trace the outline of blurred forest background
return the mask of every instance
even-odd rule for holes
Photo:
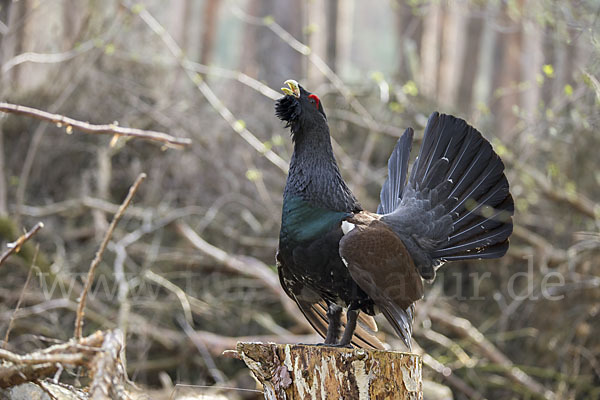
[[[285,79],[295,79],[323,100],[342,174],[366,209],[375,211],[393,145],[407,126],[421,134],[428,115],[435,110],[459,115],[483,132],[503,158],[516,204],[515,229],[507,257],[490,262],[458,262],[445,265],[417,308],[415,339],[424,357],[427,398],[490,399],[541,398],[600,399],[600,3],[595,0],[302,1],[282,0],[121,0],[0,0],[0,101],[25,105],[86,121],[160,131],[193,141],[189,147],[167,148],[153,142],[82,133],[26,117],[0,113],[0,251],[39,221],[46,226],[0,267],[0,337],[12,326],[4,348],[19,354],[48,346],[47,338],[66,340],[72,337],[77,304],[89,266],[113,216],[139,172],[148,175],[114,233],[96,273],[87,306],[84,334],[119,327],[125,334],[127,372],[133,381],[169,398],[175,383],[257,389],[241,362],[220,356],[239,340],[315,343],[318,339],[279,286],[274,264],[286,171],[292,148],[287,129],[274,117],[273,104]],[[221,389],[222,398],[262,399],[262,393]],[[382,320],[379,336],[394,348],[403,347]],[[209,389],[177,387],[177,393],[208,393]],[[37,244],[39,249],[30,281],[27,277]],[[79,378],[65,371],[62,378],[77,383]]]

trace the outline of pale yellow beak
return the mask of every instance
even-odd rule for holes
[[[300,96],[300,93],[299,84],[294,80],[291,79],[286,81],[283,83],[289,87],[282,87],[281,90],[287,95],[291,95],[297,98],[301,97]]]

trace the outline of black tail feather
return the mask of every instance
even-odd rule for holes
[[[378,214],[386,214],[394,211],[399,204],[406,183],[406,179],[408,168],[409,157],[414,133],[413,129],[408,128],[398,141],[388,161],[388,177],[383,186],[381,191],[380,198],[381,202],[377,211]]]
[[[411,342],[412,334],[412,325],[414,314],[414,304],[411,304],[408,308],[404,309],[398,305],[393,303],[390,303],[381,307],[381,311],[392,326],[397,334],[408,348],[410,351],[412,348]]]
[[[509,185],[504,173],[504,165],[487,140],[475,129],[462,120],[452,116],[433,113],[428,120],[422,144],[405,189],[400,189],[404,196],[401,202],[383,218],[403,239],[423,277],[430,279],[434,276],[434,267],[445,261],[481,258],[493,258],[502,256],[508,250],[508,238],[512,232],[512,216],[514,212],[514,203],[509,191]]]
[[[452,232],[447,241],[441,243],[439,247],[429,254],[434,258],[444,260],[454,260],[476,258],[498,257],[504,254],[508,247],[507,240],[512,232],[512,215],[514,211],[514,204],[509,192],[508,182],[503,172],[504,166],[499,156],[494,152],[490,143],[475,129],[462,120],[451,116],[434,113],[429,119],[419,157],[411,173],[409,184],[418,189],[431,186],[431,181],[439,182],[447,179],[451,184],[451,190],[447,193],[438,192],[438,196],[445,195],[445,199],[432,199],[431,209],[440,203],[446,214],[453,217]],[[444,165],[448,166],[442,171]]]

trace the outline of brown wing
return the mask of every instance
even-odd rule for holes
[[[363,215],[352,221],[356,223],[356,227],[345,235],[340,242],[340,254],[347,266],[352,277],[361,288],[370,296],[409,348],[412,333],[413,303],[423,297],[423,286],[422,281],[407,250],[399,237],[382,222],[375,218]]]

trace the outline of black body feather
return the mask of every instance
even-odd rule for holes
[[[506,252],[512,228],[513,203],[502,162],[479,132],[460,119],[446,115],[432,114],[426,127],[423,142],[408,179],[408,165],[413,135],[412,129],[407,129],[396,145],[388,163],[389,176],[382,187],[377,215],[364,211],[342,178],[332,150],[326,115],[318,98],[299,87],[299,96],[287,95],[276,103],[276,114],[291,130],[294,148],[285,189],[277,261],[280,280],[287,294],[294,299],[312,326],[331,344],[347,345],[351,341],[357,346],[380,347],[378,340],[363,330],[354,331],[357,313],[361,311],[373,316],[377,312],[382,312],[410,348],[414,302],[421,298],[423,291],[421,278],[434,279],[436,267],[445,261],[501,257]],[[338,332],[341,325],[339,306],[348,308],[348,322],[342,339],[338,341]],[[342,231],[342,221],[350,222],[350,230]]]

